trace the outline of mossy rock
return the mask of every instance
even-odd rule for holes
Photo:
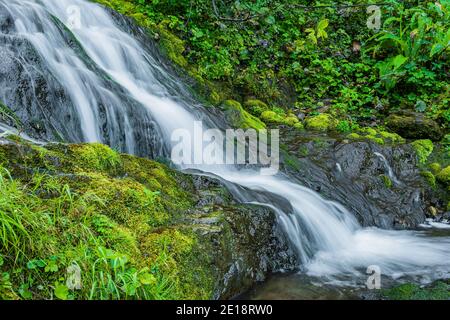
[[[429,157],[433,151],[434,147],[432,141],[428,139],[424,139],[420,140],[417,140],[411,143],[411,144],[413,148],[416,152],[419,163],[424,164],[425,164]]]
[[[424,177],[428,184],[433,188],[437,187],[436,186],[436,178],[434,174],[432,172],[428,171],[423,171],[420,173],[422,177]]]
[[[443,133],[438,123],[431,119],[426,118],[423,114],[415,113],[407,113],[405,114],[394,114],[389,116],[386,120],[386,126],[391,130],[396,133],[405,138],[412,139],[429,139],[433,141],[439,141],[443,137]]]
[[[448,186],[450,185],[450,166],[447,166],[447,167],[441,170],[436,176],[439,181]]]
[[[267,104],[259,100],[255,99],[249,99],[244,102],[244,107],[252,114],[256,116],[260,116],[262,113],[269,110],[269,108]]]
[[[188,67],[188,63],[183,54],[185,50],[185,46],[184,41],[179,38],[167,29],[167,25],[171,21],[162,21],[158,26],[158,30],[160,34],[160,43],[165,53],[170,59],[172,61],[178,65],[182,67],[186,68]]]
[[[252,128],[258,130],[265,129],[266,127],[264,123],[258,118],[245,111],[240,103],[234,100],[227,100],[220,106],[224,111],[226,118],[231,126],[235,128],[248,129]]]
[[[323,113],[316,116],[310,117],[305,120],[305,126],[307,130],[317,131],[322,132],[333,130],[334,130],[337,124],[337,122],[332,116],[328,114]]]
[[[68,264],[75,262],[88,277],[83,277],[82,289],[73,293],[73,299],[195,299],[230,298],[249,288],[272,270],[286,269],[297,264],[285,241],[277,238],[273,227],[276,218],[271,210],[257,206],[237,205],[228,191],[217,181],[204,177],[195,177],[177,172],[160,163],[147,159],[119,153],[99,143],[36,145],[12,135],[10,139],[0,138],[0,187],[2,194],[0,210],[11,214],[26,230],[14,230],[21,237],[15,247],[0,245],[0,280],[0,298],[11,299],[18,297],[24,278],[34,280],[29,293],[21,298],[31,299],[54,298],[54,283],[65,277]],[[106,278],[109,288],[125,287],[110,265],[121,263],[120,271],[142,280],[132,297],[128,291],[110,291],[101,284]],[[41,272],[51,259],[58,259],[58,265],[50,272]],[[42,270],[27,267],[31,259],[40,261]],[[237,263],[242,267],[229,274],[230,266]],[[12,273],[20,267],[21,273]],[[9,289],[3,290],[7,284]]]
[[[434,162],[436,163],[431,163],[429,166],[430,169],[433,174],[438,174],[441,170],[442,169],[441,164]]]

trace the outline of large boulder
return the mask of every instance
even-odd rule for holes
[[[438,141],[442,139],[443,133],[438,123],[431,119],[427,118],[422,114],[413,112],[405,112],[403,113],[395,114],[391,114],[386,120],[386,126],[391,130],[396,133],[405,138],[414,139],[430,139],[434,141]]]
[[[376,226],[389,229],[415,228],[424,221],[427,215],[427,211],[430,206],[438,208],[440,212],[445,209],[445,203],[422,174],[419,161],[416,152],[411,144],[385,142],[381,144],[369,139],[351,140],[347,138],[332,137],[316,134],[296,132],[289,132],[289,134],[281,134],[285,148],[282,153],[283,170],[289,175],[307,187],[317,191],[325,198],[341,203],[355,215],[363,226]]]
[[[33,240],[34,246],[28,246],[27,237],[23,238],[26,257],[15,258],[7,249],[0,247],[0,256],[6,257],[0,272],[10,272],[14,268],[22,268],[23,272],[11,278],[12,293],[20,291],[21,279],[34,271],[26,267],[29,257],[49,257],[57,253],[59,257],[71,257],[68,261],[58,261],[59,270],[45,274],[34,282],[33,286],[40,286],[44,288],[63,277],[70,261],[78,262],[84,275],[90,273],[96,264],[98,247],[104,246],[110,256],[120,257],[129,272],[142,269],[139,274],[145,274],[144,284],[152,283],[161,289],[158,294],[168,299],[197,299],[230,298],[245,291],[272,272],[292,269],[297,265],[297,261],[277,223],[275,213],[266,207],[238,203],[223,184],[216,178],[179,173],[158,162],[116,152],[102,144],[56,144],[37,145],[13,136],[0,138],[0,187],[4,204],[0,209],[20,211],[27,232]],[[76,293],[75,299],[83,299],[89,295],[90,277],[82,277],[82,290]],[[52,298],[47,293],[53,291],[50,286],[32,298]],[[5,296],[0,280],[0,299]],[[35,229],[33,216],[41,223]],[[150,289],[146,298],[155,297]],[[93,293],[94,298],[98,297],[98,290]]]

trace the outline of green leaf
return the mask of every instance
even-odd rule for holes
[[[433,45],[430,52],[430,57],[432,57],[436,54],[443,50],[444,48],[443,44],[437,43]]]
[[[27,264],[27,268],[31,270],[31,269],[42,268],[46,266],[46,264],[44,260],[40,259],[33,259],[35,260],[30,260]]]
[[[317,29],[320,30],[325,30],[325,28],[327,28],[329,24],[329,20],[328,19],[324,19],[320,21],[319,22],[317,26]]]
[[[140,274],[139,277],[139,281],[144,285],[151,285],[156,283],[156,279],[152,274],[145,272],[147,273]]]
[[[26,299],[30,299],[32,298],[32,294],[29,290],[29,288],[28,284],[22,284],[19,288],[19,294],[20,294],[22,298]]]
[[[408,58],[402,55],[398,55],[394,57],[391,62],[392,65],[394,70],[395,70],[401,67],[408,59]]]
[[[275,23],[276,21],[274,16],[270,15],[271,16],[268,16],[265,20],[267,24],[271,24],[271,25]]]
[[[57,263],[54,261],[50,261],[45,267],[44,271],[47,272],[57,272],[59,269]]]
[[[62,300],[68,300],[69,290],[66,285],[56,282],[54,292],[56,297]]]

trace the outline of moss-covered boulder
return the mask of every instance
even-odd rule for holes
[[[268,111],[269,109],[268,105],[265,103],[259,100],[255,99],[249,99],[244,102],[244,106],[246,110],[247,110],[252,114],[256,116],[260,116],[264,111]]]
[[[411,144],[413,148],[416,152],[419,162],[419,163],[424,164],[433,151],[434,147],[432,141],[428,139],[420,139],[422,140],[417,140],[411,143]]]
[[[268,110],[263,112],[260,116],[261,119],[266,123],[272,125],[283,125],[296,128],[297,129],[301,130],[304,128],[303,125],[295,115],[291,114],[286,115],[284,114],[280,114],[276,112],[271,110]]]
[[[331,115],[323,113],[316,116],[310,117],[305,119],[305,125],[306,129],[314,131],[323,131],[323,132],[335,129],[337,122]]]
[[[447,185],[450,185],[450,166],[447,166],[447,167],[441,170],[437,175],[437,179],[441,182]]]
[[[265,124],[258,118],[245,111],[240,103],[234,100],[227,100],[222,103],[221,107],[229,124],[235,128],[249,129],[252,128],[258,130],[266,128]]]
[[[266,208],[236,204],[227,190],[217,181],[203,177],[194,177],[177,172],[158,162],[116,152],[101,144],[50,144],[39,146],[14,136],[0,139],[0,230],[9,230],[0,234],[0,299],[195,299],[228,298],[242,292],[274,270],[290,268],[295,264],[295,258],[276,226],[274,213]],[[68,280],[67,268],[78,268],[82,275],[79,289],[66,286]]]
[[[410,112],[412,113],[394,114],[390,115],[386,120],[386,126],[391,130],[396,133],[405,138],[414,139],[429,139],[433,141],[439,141],[443,137],[443,133],[438,123],[431,119],[425,117],[423,114]]]

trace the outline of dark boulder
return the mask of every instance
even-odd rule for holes
[[[391,114],[386,120],[386,126],[391,130],[396,133],[405,138],[414,139],[430,139],[434,141],[438,141],[442,139],[443,133],[437,122],[431,119],[427,118],[422,114],[413,112],[405,112],[403,113],[395,114]]]

